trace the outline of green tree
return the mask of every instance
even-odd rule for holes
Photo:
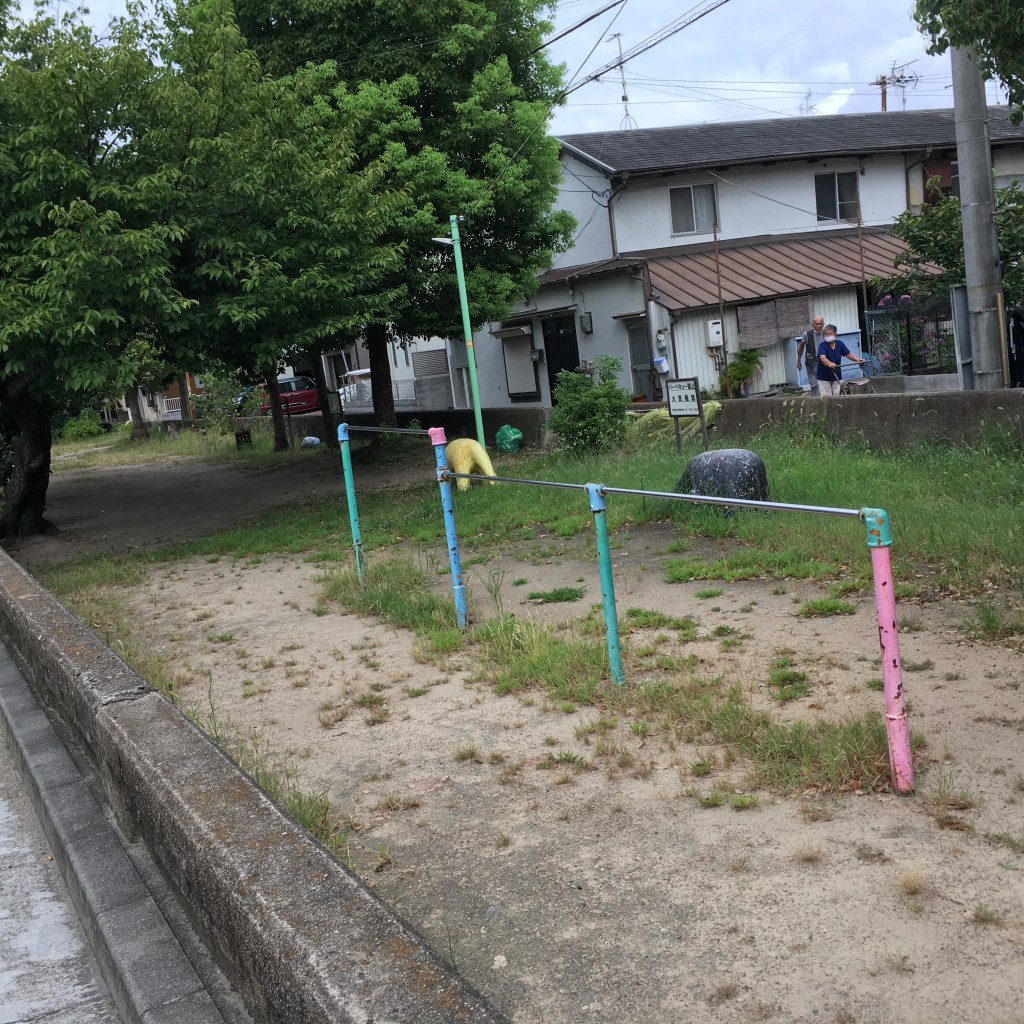
[[[951,46],[970,48],[975,54],[984,75],[1001,80],[1010,102],[1015,108],[1013,115],[1015,121],[1020,121],[1024,104],[1024,21],[1018,0],[917,0],[915,17],[922,30],[931,37],[930,53],[943,53]]]
[[[133,7],[100,36],[74,11],[8,22],[0,68],[0,407],[21,429],[4,497],[3,526],[7,538],[41,529],[49,472],[50,410],[67,395],[108,390],[125,377],[125,348],[132,339],[149,338],[153,357],[176,367],[198,368],[210,361],[273,372],[281,356],[379,314],[375,301],[388,293],[371,287],[399,258],[399,248],[380,241],[396,200],[382,179],[382,164],[363,160],[356,174],[349,138],[367,121],[381,125],[378,109],[354,96],[322,104],[323,71],[308,68],[287,79],[269,81],[241,38],[226,0],[208,0],[200,5],[162,8],[149,20]]]
[[[546,133],[551,107],[558,94],[560,74],[538,50],[545,29],[543,0],[330,0],[246,0],[238,5],[239,25],[271,74],[283,75],[306,63],[329,59],[342,84],[330,94],[335,104],[354,92],[384,114],[380,128],[369,128],[355,142],[362,164],[384,163],[388,180],[408,201],[384,237],[405,247],[402,261],[375,290],[387,293],[386,314],[365,320],[362,336],[369,353],[375,413],[379,422],[396,424],[387,341],[422,336],[461,336],[460,308],[452,253],[431,240],[449,234],[449,215],[465,215],[462,233],[470,312],[476,324],[502,317],[512,303],[535,290],[536,275],[567,242],[573,218],[553,210],[560,173],[557,142]]]
[[[893,262],[897,273],[878,284],[896,294],[914,294],[922,297],[947,296],[951,285],[964,283],[965,277],[965,260],[959,199],[950,195],[924,206],[920,214],[905,212],[897,218],[890,231],[907,244],[907,250]],[[1005,300],[1008,305],[1024,303],[1024,190],[1017,183],[995,190],[997,223]]]

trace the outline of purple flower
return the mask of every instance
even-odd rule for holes
[[[900,296],[899,301],[902,304],[907,305],[913,302],[913,297],[909,294],[904,294]]]

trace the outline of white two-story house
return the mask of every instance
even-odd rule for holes
[[[620,383],[637,397],[660,398],[657,358],[672,377],[697,377],[703,389],[716,392],[727,353],[746,348],[762,349],[762,366],[751,391],[798,383],[794,340],[819,313],[855,346],[859,346],[872,277],[890,275],[903,244],[887,232],[895,217],[927,202],[926,181],[937,177],[946,191],[957,189],[955,128],[952,109],[809,117],[562,136],[562,207],[573,213],[579,225],[572,245],[539,280],[538,291],[505,319],[475,333],[482,406],[549,405],[558,371],[589,366],[599,354],[621,359]],[[989,128],[997,184],[1024,176],[1024,129],[1010,125],[1005,107],[990,109]]]

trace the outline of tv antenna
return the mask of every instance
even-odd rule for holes
[[[629,109],[624,67],[621,33],[617,32],[607,37],[606,41],[614,40],[618,43],[619,57],[619,65],[621,85],[621,98],[624,110],[624,115],[620,126],[620,130],[634,129],[638,128],[637,123],[630,113]]]
[[[800,115],[805,116],[814,115],[819,113],[818,109],[812,102],[813,91],[809,89],[806,93],[800,105]]]

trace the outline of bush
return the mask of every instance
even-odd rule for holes
[[[90,409],[85,409],[80,412],[78,416],[67,421],[61,430],[60,435],[61,440],[83,440],[102,435],[104,432],[98,413]]]
[[[617,384],[617,375],[622,365],[620,360],[607,356],[599,356],[596,360],[596,382],[590,375],[564,370],[559,372],[553,395],[555,403],[547,425],[559,438],[562,447],[571,452],[582,452],[586,450],[602,450],[619,445],[624,438],[626,427],[626,412],[630,395]]]

